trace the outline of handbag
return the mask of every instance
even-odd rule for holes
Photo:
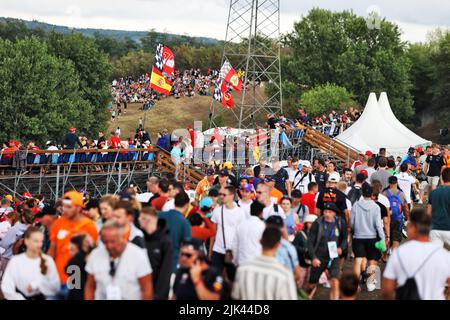
[[[224,229],[224,207],[222,204],[221,211],[221,215],[222,229],[223,239],[225,250],[225,256],[224,260],[225,264],[233,264],[233,255],[232,250],[228,250],[226,245],[226,241]]]

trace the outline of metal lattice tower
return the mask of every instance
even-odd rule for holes
[[[240,128],[246,128],[255,127],[257,119],[264,119],[267,113],[282,113],[281,68],[280,55],[280,0],[230,0],[230,6],[222,61],[229,60],[237,72],[241,71],[245,72],[243,89],[242,96],[235,95],[235,108],[229,111],[224,108],[218,102],[213,102],[210,116],[211,120],[211,126],[216,126],[216,117],[226,112],[232,112],[234,123],[228,124]],[[266,89],[267,85],[271,87],[270,94]]]

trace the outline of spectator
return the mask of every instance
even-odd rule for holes
[[[410,222],[408,225],[408,238],[411,240],[402,245],[394,251],[389,260],[383,275],[383,294],[385,299],[394,300],[445,300],[445,287],[450,285],[450,254],[438,244],[431,242],[429,236],[431,229],[432,218],[423,210],[414,210],[411,214]]]
[[[432,230],[430,234],[431,240],[446,246],[450,248],[450,168],[445,168],[442,173],[442,186],[431,192],[429,198],[428,213],[432,218]]]
[[[275,257],[280,246],[281,236],[281,231],[275,227],[267,227],[263,233],[261,241],[262,251],[262,255],[239,267],[237,272],[235,284],[233,288],[232,295],[233,299],[238,300],[296,300],[297,296],[293,274],[280,264]]]
[[[100,246],[93,251],[89,257],[86,264],[87,278],[85,289],[85,300],[150,300],[153,298],[152,271],[148,258],[144,251],[135,245],[126,241],[123,233],[123,229],[115,222],[109,221],[102,227],[101,234],[102,242],[105,246]]]

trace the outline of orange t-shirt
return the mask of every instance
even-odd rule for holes
[[[55,262],[62,285],[66,283],[68,277],[65,271],[67,264],[71,258],[70,247],[70,240],[74,235],[86,233],[93,239],[94,243],[96,243],[98,239],[98,232],[95,223],[91,220],[84,217],[80,220],[76,222],[73,222],[64,217],[62,217],[55,222],[50,231],[50,241],[56,245],[56,255]]]
[[[281,200],[283,197],[283,193],[277,189],[275,188],[271,191],[270,196],[271,198],[275,198],[277,199],[276,203],[279,204],[281,204]]]

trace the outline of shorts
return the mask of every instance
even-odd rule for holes
[[[427,177],[428,184],[435,186],[437,186],[438,185],[440,181],[440,177]]]
[[[439,243],[442,247],[450,247],[450,231],[438,230],[432,230],[430,233],[430,240],[433,242]]]
[[[419,189],[421,190],[425,190],[427,188],[428,184],[428,182],[426,181],[422,181],[421,183],[420,181]]]
[[[355,258],[366,258],[369,260],[373,260],[377,261],[381,258],[381,254],[379,250],[375,248],[375,244],[377,243],[377,239],[353,239],[352,246],[353,251],[355,256]]]
[[[402,240],[402,234],[400,228],[400,222],[395,220],[391,220],[390,227],[390,244],[392,245],[394,241],[397,242],[401,242]]]
[[[340,274],[340,259],[334,259],[329,269],[328,266],[328,262],[330,261],[326,260],[320,259],[321,263],[321,266],[317,268],[313,267],[311,267],[309,283],[312,284],[317,284],[319,281],[321,275],[324,271],[328,269],[329,273],[329,279],[333,278],[338,279]]]

